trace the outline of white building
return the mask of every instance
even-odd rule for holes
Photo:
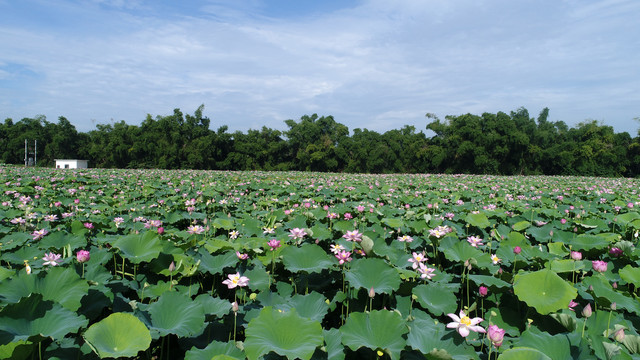
[[[84,168],[88,168],[88,160],[66,159],[55,159],[56,167],[56,168],[69,169]]]

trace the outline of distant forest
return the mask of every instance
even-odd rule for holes
[[[148,116],[138,127],[121,121],[110,124],[98,124],[95,129],[86,133],[80,132],[63,116],[55,123],[47,121],[45,117],[25,118],[15,122],[8,117],[0,127],[0,162],[8,164],[24,164],[24,140],[30,138],[30,151],[36,138],[38,142],[37,156],[38,166],[53,166],[55,159],[87,159],[91,168],[112,168],[210,169],[219,170],[284,170],[362,173],[457,173],[511,175],[580,175],[584,176],[635,177],[640,176],[640,137],[632,138],[628,132],[615,133],[613,128],[592,120],[579,123],[576,127],[569,127],[562,121],[548,122],[549,109],[545,108],[536,118],[532,118],[524,107],[508,113],[504,112],[447,116],[442,120],[431,114],[426,114],[426,128],[436,133],[432,137],[410,125],[381,133],[356,127],[350,135],[348,127],[336,121],[332,116],[304,115],[298,120],[285,120],[288,130],[281,131],[264,127],[258,130],[228,132],[228,126],[222,125],[215,131],[210,129],[210,119],[201,115],[205,106],[200,106],[193,115],[183,114],[178,108],[169,116]]]

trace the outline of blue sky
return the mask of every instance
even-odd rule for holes
[[[351,129],[364,128],[381,132],[411,124],[424,131],[428,112],[440,116],[502,111],[509,112],[525,106],[533,118],[545,107],[550,108],[550,121],[562,120],[572,127],[590,118],[636,137],[640,123],[632,119],[640,117],[640,3],[636,0],[329,0],[245,0],[0,0],[0,118],[20,119],[44,114],[51,123],[64,116],[81,131],[95,130],[95,125],[123,120],[137,125],[148,115],[170,115],[175,107],[190,114],[202,103],[214,129],[227,124],[230,131],[262,128],[287,129],[283,121],[307,114],[331,115]]]

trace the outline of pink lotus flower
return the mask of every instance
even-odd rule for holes
[[[37,240],[41,239],[46,235],[48,234],[48,230],[44,229],[40,229],[42,230],[35,230],[31,235],[33,236],[33,240]]]
[[[609,250],[609,254],[613,257],[619,257],[623,254],[623,250],[617,247],[613,247]]]
[[[271,251],[274,251],[280,247],[281,247],[281,241],[280,241],[276,239],[271,239],[267,244],[270,248]]]
[[[570,255],[572,259],[578,261],[578,260],[582,260],[582,253],[577,251],[571,251]]]
[[[59,265],[58,261],[60,260],[61,256],[61,255],[50,252],[51,253],[45,254],[42,259],[46,262],[43,263],[43,265],[48,265],[55,266]]]
[[[344,251],[345,249],[342,245],[338,244],[334,244],[330,245],[330,250],[333,254],[337,254],[341,251]]]
[[[358,242],[362,241],[362,236],[363,234],[358,232],[358,230],[353,230],[355,231],[347,231],[345,235],[343,235],[343,239],[344,238],[348,241],[353,241]]]
[[[222,283],[228,286],[229,289],[232,289],[236,287],[243,287],[247,286],[249,282],[249,278],[242,276],[238,273],[234,274],[230,274],[228,275],[228,279],[223,281]]]
[[[86,262],[90,260],[90,252],[86,250],[79,250],[76,254],[76,258],[78,262],[82,263]]]
[[[495,347],[500,347],[502,344],[505,333],[505,330],[500,328],[496,325],[490,325],[488,329],[488,337],[492,343]]]
[[[425,256],[424,252],[420,253],[413,252],[412,254],[412,258],[408,259],[409,260],[407,261],[412,263],[412,267],[413,269],[417,269],[418,268],[418,264],[423,262],[427,261],[427,257]]]
[[[435,270],[436,269],[427,267],[424,263],[419,263],[417,271],[420,273],[420,277],[423,279],[431,280],[436,274],[435,275]]]
[[[249,255],[247,254],[240,253],[239,251],[236,251],[236,255],[240,260],[244,260],[248,259]]]
[[[401,242],[405,242],[410,243],[414,240],[411,236],[405,235],[402,236],[397,238],[398,241]]]
[[[296,228],[290,230],[290,234],[288,235],[291,239],[292,240],[303,239],[307,234],[304,229]]]
[[[458,333],[463,337],[467,337],[470,333],[470,331],[481,333],[485,333],[487,331],[482,327],[477,325],[481,322],[485,320],[479,317],[472,318],[474,319],[468,317],[462,309],[459,313],[459,316],[452,313],[447,314],[453,321],[446,325],[447,328],[455,328]]]
[[[592,261],[592,265],[593,269],[597,272],[602,273],[606,271],[608,266],[607,262],[599,260],[594,260],[596,261]]]
[[[488,292],[488,288],[485,286],[480,286],[478,290],[479,296],[483,297],[487,296]]]
[[[569,303],[568,308],[570,311],[574,311],[575,313],[575,307],[579,304],[573,300],[572,299]]]
[[[340,252],[335,254],[335,256],[339,261],[340,266],[346,262],[350,262],[352,260],[351,256],[351,252],[344,251],[340,251]]]
[[[483,239],[477,236],[469,236],[467,239],[471,246],[476,247],[484,245],[482,241],[483,241]]]
[[[192,234],[201,234],[205,231],[204,227],[203,227],[199,225],[192,225],[187,228],[187,233]]]
[[[87,222],[83,224],[86,229],[90,229],[90,230],[94,228],[94,225],[92,223],[88,222]]]

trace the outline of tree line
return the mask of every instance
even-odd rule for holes
[[[430,136],[409,125],[382,133],[356,127],[350,135],[348,127],[336,121],[333,116],[304,115],[298,120],[285,120],[287,130],[281,131],[264,126],[259,130],[229,132],[225,124],[215,131],[210,129],[210,119],[203,116],[203,104],[192,114],[184,114],[178,109],[168,116],[148,116],[140,125],[131,125],[123,121],[96,125],[96,129],[81,133],[64,117],[59,117],[57,122],[48,122],[44,116],[22,119],[16,122],[8,117],[0,127],[0,162],[11,164],[24,164],[24,139],[38,139],[37,159],[40,166],[53,166],[55,159],[86,159],[93,168],[140,168],[238,170],[283,170],[364,173],[453,173],[519,175],[543,174],[548,175],[618,176],[635,177],[640,175],[640,136],[633,138],[627,132],[615,133],[612,127],[593,120],[581,122],[574,128],[561,121],[549,121],[547,107],[535,119],[523,107],[508,114],[504,112],[447,116],[443,120],[432,114],[425,114]]]

